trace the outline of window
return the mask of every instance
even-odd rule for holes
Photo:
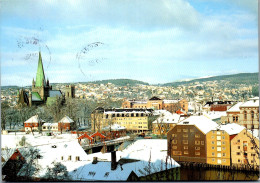
[[[238,162],[240,162],[240,159],[238,159]]]
[[[61,160],[63,160],[63,156],[61,156]]]
[[[213,144],[214,144],[214,141],[210,142]]]
[[[217,136],[217,140],[221,140],[221,136]]]
[[[212,159],[213,163],[215,160],[213,157]]]
[[[251,159],[251,163],[254,163],[253,159],[252,161]]]
[[[195,145],[200,145],[200,141],[195,141]]]
[[[223,162],[226,162],[226,159],[223,159]]]
[[[68,160],[71,160],[71,156],[72,155],[68,156]]]
[[[240,155],[240,152],[235,153],[238,155]]]
[[[188,132],[188,129],[183,129],[183,132]]]
[[[251,119],[254,119],[254,111],[251,111]]]
[[[201,141],[201,145],[204,145],[204,141]]]
[[[238,146],[238,149],[240,149],[240,146]]]
[[[183,140],[183,144],[188,144],[188,140]]]
[[[237,140],[238,144],[240,141],[241,140]]]
[[[247,117],[247,113],[248,112],[244,111],[244,118],[246,121]]]
[[[220,135],[222,133],[219,131],[217,131],[217,135]]]
[[[195,155],[200,155],[200,152],[195,152]]]
[[[188,151],[184,151],[184,154],[189,154]]]
[[[200,135],[199,134],[195,134],[195,138],[200,138]]]
[[[181,151],[173,151],[173,154],[176,155],[182,155]]]
[[[215,156],[215,153],[213,151],[212,156]]]
[[[177,144],[177,140],[173,140],[173,144]]]
[[[173,146],[173,149],[177,149],[177,146]]]
[[[213,146],[212,149],[213,150],[216,148]]]
[[[172,137],[177,137],[177,134],[172,134]]]
[[[214,136],[211,136],[211,139],[214,139]]]
[[[195,147],[195,150],[200,150],[200,147]]]
[[[194,129],[190,129],[190,132],[194,132]]]
[[[181,132],[181,129],[177,129],[177,132]]]
[[[223,157],[226,156],[226,153],[223,153],[222,155]]]
[[[222,136],[223,141],[225,138],[225,136]]]
[[[184,149],[188,149],[188,146],[184,146]]]
[[[183,134],[183,137],[188,137],[188,134]]]
[[[233,122],[237,122],[238,120],[238,116],[233,116]]]
[[[225,141],[223,141],[222,144],[225,145]]]
[[[255,154],[251,154],[251,156],[255,156]]]

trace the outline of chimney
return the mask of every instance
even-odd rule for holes
[[[112,151],[111,154],[111,170],[115,170],[117,168],[116,155],[116,151]]]
[[[93,157],[93,161],[92,164],[97,164],[98,160],[97,161],[97,157]]]

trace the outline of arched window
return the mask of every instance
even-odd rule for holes
[[[248,112],[244,111],[244,118],[246,121],[247,117],[247,113]]]
[[[254,111],[251,111],[251,119],[254,119]]]

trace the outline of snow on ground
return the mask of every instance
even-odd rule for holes
[[[1,135],[1,148],[6,148],[4,147],[12,148],[19,147],[19,140],[20,142],[23,136],[26,138],[26,142],[33,146],[35,146],[47,144],[63,142],[68,141],[77,141],[77,135],[75,134],[62,134],[54,136],[47,136],[41,135],[35,131],[33,136],[30,132],[30,134],[25,134],[24,132],[21,132],[17,133],[10,133],[6,135]]]

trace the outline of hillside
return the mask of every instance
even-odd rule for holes
[[[128,83],[131,87],[132,86],[139,84],[145,85],[149,85],[149,83],[144,82],[136,80],[128,79],[107,79],[109,80],[104,80],[89,82],[85,82],[87,83],[102,84],[112,83],[113,84],[119,86],[126,86]]]
[[[218,81],[222,80],[229,81],[231,85],[232,84],[255,84],[259,83],[258,76],[259,73],[238,73],[240,74],[225,75],[219,76],[215,76],[206,78],[202,78],[194,79],[187,81],[174,82],[162,84],[162,86],[175,86],[179,85],[192,83],[197,82],[214,81]]]

